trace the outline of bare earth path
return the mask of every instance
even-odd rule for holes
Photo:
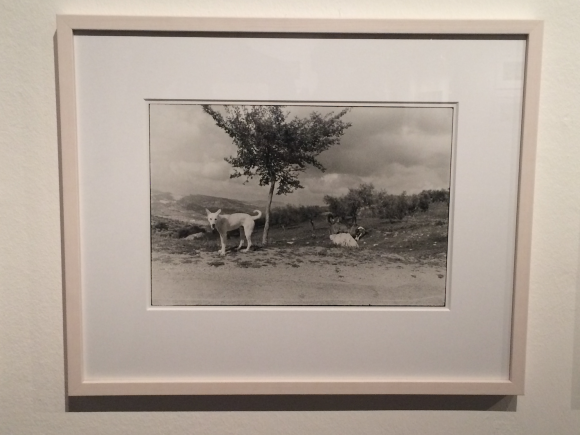
[[[428,262],[414,262],[397,255],[377,255],[371,251],[340,248],[293,247],[293,249],[269,247],[265,249],[248,252],[230,252],[223,258],[215,252],[198,251],[194,255],[160,252],[154,251],[152,255],[152,303],[157,306],[176,305],[244,305],[381,306],[389,305],[404,306],[443,306],[445,301],[445,260],[435,260]]]

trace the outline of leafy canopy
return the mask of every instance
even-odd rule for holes
[[[296,117],[290,118],[290,113],[284,110],[284,106],[241,106],[237,105],[223,106],[224,114],[205,104],[202,109],[213,118],[216,124],[230,136],[237,148],[236,156],[225,157],[225,161],[231,164],[235,171],[229,177],[234,178],[245,176],[247,180],[257,177],[261,186],[277,184],[276,195],[287,194],[303,187],[298,178],[299,173],[304,171],[309,164],[324,172],[325,168],[316,158],[320,153],[339,143],[344,132],[351,124],[340,119],[350,110],[345,109],[337,113],[333,112],[323,115],[315,111],[305,118]]]

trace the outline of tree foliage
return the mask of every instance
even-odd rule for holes
[[[293,225],[299,224],[299,223],[312,221],[322,214],[322,210],[320,206],[308,206],[302,205],[296,206],[288,204],[287,206],[272,209],[271,214],[271,221],[272,225],[277,225],[283,228]]]
[[[315,111],[305,118],[293,117],[281,106],[251,106],[239,105],[223,106],[223,113],[205,104],[202,110],[212,117],[216,124],[230,136],[237,149],[236,155],[224,158],[234,169],[231,178],[246,177],[246,181],[256,176],[261,186],[270,186],[266,214],[266,222],[262,242],[266,245],[270,219],[271,202],[274,193],[284,195],[303,187],[298,176],[310,166],[326,171],[317,158],[320,153],[339,143],[344,132],[351,124],[340,119],[350,110],[345,109],[337,113],[333,112],[323,115]]]
[[[362,210],[367,210],[372,216],[376,216],[383,219],[400,220],[407,216],[412,215],[418,212],[424,212],[428,210],[431,203],[436,202],[444,202],[449,203],[449,189],[433,190],[425,190],[417,194],[409,195],[405,192],[398,195],[390,194],[383,190],[377,191],[373,184],[362,184],[357,188],[350,188],[347,194],[340,196],[325,196],[324,200],[332,214],[351,221],[356,224],[359,216]]]
[[[376,201],[377,193],[373,184],[371,183],[366,184],[362,183],[358,188],[349,188],[347,194],[340,197],[334,197],[327,194],[323,199],[328,206],[331,213],[336,216],[340,216],[346,218],[350,218],[356,225],[360,210],[364,208],[372,208]]]

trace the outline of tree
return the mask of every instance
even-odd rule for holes
[[[334,216],[343,218],[348,215],[348,208],[345,200],[344,199],[344,195],[340,197],[337,197],[329,195],[325,195],[322,200],[327,204],[329,212]]]
[[[357,189],[348,189],[358,196],[363,207],[372,207],[376,200],[376,195],[375,186],[371,183],[361,183]]]
[[[419,201],[418,205],[419,209],[423,212],[426,212],[429,208],[429,207],[431,200],[429,194],[424,191],[423,191],[418,195],[419,197]]]
[[[376,194],[374,185],[371,183],[363,183],[357,189],[349,188],[349,192],[347,193],[346,198],[354,224],[356,225],[359,212],[364,208],[369,208],[373,206],[375,202],[375,198]]]
[[[347,194],[340,197],[335,197],[328,195],[324,196],[324,200],[332,214],[344,218],[350,218],[353,224],[357,225],[358,214],[363,207],[372,207],[376,200],[376,194],[374,185],[371,183],[363,183],[357,188],[349,188]]]
[[[212,117],[216,124],[230,136],[237,147],[237,154],[224,159],[235,168],[230,178],[244,177],[248,180],[257,177],[261,186],[269,186],[269,190],[262,243],[267,244],[270,221],[271,204],[274,193],[278,195],[287,194],[303,187],[298,177],[310,165],[324,172],[326,168],[316,159],[320,153],[339,143],[344,132],[351,124],[340,119],[350,110],[345,109],[337,113],[332,112],[324,115],[314,111],[306,118],[290,117],[290,113],[283,110],[283,106],[223,106],[224,114],[205,104],[203,110]]]

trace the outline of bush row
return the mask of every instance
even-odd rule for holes
[[[383,219],[400,220],[409,215],[419,212],[426,212],[432,202],[442,202],[449,203],[449,189],[431,190],[424,190],[417,194],[408,195],[405,191],[398,195],[390,194],[384,190],[377,190],[374,185],[370,184],[362,184],[357,188],[350,188],[347,194],[340,196],[325,195],[324,200],[333,215],[349,219],[356,223],[362,213]]]

